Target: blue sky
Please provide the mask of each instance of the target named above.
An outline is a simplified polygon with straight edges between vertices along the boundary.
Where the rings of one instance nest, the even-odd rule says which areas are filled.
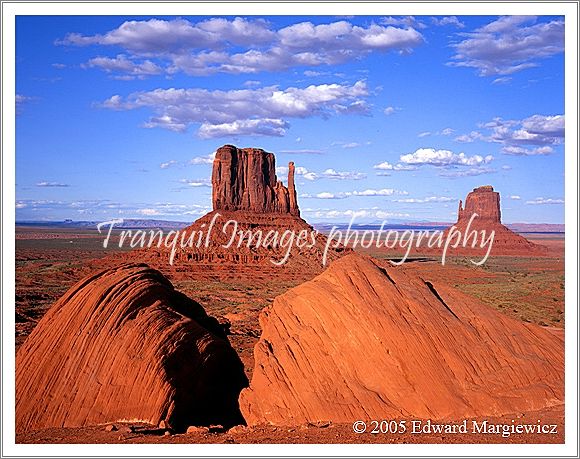
[[[152,218],[192,221],[211,209],[211,154],[226,142],[241,147],[259,147],[276,153],[279,177],[286,181],[286,164],[292,159],[298,167],[297,187],[302,214],[310,222],[348,222],[354,212],[358,221],[454,221],[458,202],[475,186],[490,184],[501,192],[503,222],[564,223],[564,21],[562,17],[437,16],[271,17],[216,17],[18,16],[16,23],[16,220],[105,220],[111,218]]]

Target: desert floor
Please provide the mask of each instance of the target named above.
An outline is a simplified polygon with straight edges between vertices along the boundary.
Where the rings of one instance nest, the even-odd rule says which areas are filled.
[[[529,240],[550,246],[550,257],[493,257],[482,267],[474,267],[466,257],[450,259],[444,267],[436,257],[412,257],[401,269],[427,273],[432,277],[436,277],[511,317],[549,327],[556,333],[564,333],[564,236],[557,234],[524,234]],[[22,443],[520,443],[560,443],[564,441],[564,406],[557,406],[539,412],[519,413],[489,420],[494,423],[526,422],[558,425],[558,435],[513,435],[506,439],[499,435],[465,434],[355,434],[351,425],[336,424],[311,426],[238,428],[231,432],[180,434],[166,436],[155,429],[130,429],[118,423],[119,431],[107,432],[103,426],[51,429],[17,435],[16,441]],[[110,254],[114,248],[103,249],[103,236],[90,229],[61,229],[18,226],[16,232],[16,349],[21,345],[49,307],[72,285],[99,266],[99,259]],[[257,276],[235,276],[225,279],[219,276],[173,277],[166,273],[176,288],[202,304],[208,313],[218,319],[229,331],[229,340],[240,356],[250,379],[253,366],[253,348],[260,335],[258,313],[277,296],[302,281],[286,278],[273,279]],[[381,258],[394,256],[375,249],[365,253]]]

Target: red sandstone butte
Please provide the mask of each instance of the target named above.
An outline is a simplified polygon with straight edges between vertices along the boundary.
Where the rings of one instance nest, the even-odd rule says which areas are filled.
[[[296,216],[300,215],[297,203],[294,181],[294,163],[289,163],[288,182],[287,188],[277,178],[275,171],[275,161],[274,154],[266,152],[262,149],[250,148],[239,149],[231,145],[224,145],[217,150],[213,165],[212,178],[212,200],[214,210],[220,210],[229,211],[238,210],[262,213],[287,213]]]
[[[488,238],[493,230],[494,237],[491,255],[542,255],[548,253],[548,248],[542,245],[532,243],[522,236],[512,231],[501,223],[500,194],[494,190],[491,185],[477,187],[467,195],[464,208],[460,199],[459,203],[457,224],[453,225],[461,232],[462,237],[474,230],[480,234],[484,230]],[[449,248],[449,254],[484,253],[486,249],[472,248],[470,244],[473,239],[464,248],[461,244],[456,248]],[[468,231],[468,224],[473,214],[478,214],[472,221]],[[478,237],[477,244],[482,240]],[[446,235],[451,230],[447,229]]]
[[[208,316],[200,305],[176,290],[162,274],[142,264],[125,264],[113,269],[99,271],[81,280],[53,305],[18,351],[16,358],[16,431],[21,432],[51,427],[74,427],[125,421],[140,421],[156,425],[163,421],[174,429],[186,429],[188,425],[234,425],[242,421],[237,403],[238,394],[247,383],[241,362],[215,319]]]
[[[248,424],[294,425],[319,421],[345,422],[408,418],[438,419],[460,419],[464,417],[497,415],[534,410],[563,403],[563,338],[542,327],[512,319],[446,285],[407,273],[396,267],[384,267],[376,260],[351,253],[336,261],[322,274],[276,298],[260,315],[262,335],[254,350],[255,366],[250,387],[240,393],[240,408]]]
[[[212,172],[212,191],[213,211],[203,216],[182,231],[181,237],[187,242],[193,234],[193,240],[198,241],[200,236],[203,243],[178,248],[174,256],[173,265],[169,265],[170,249],[164,246],[141,249],[124,254],[116,254],[109,262],[116,263],[118,259],[137,260],[145,262],[158,269],[182,277],[189,272],[216,273],[223,277],[229,275],[250,275],[280,275],[302,280],[310,279],[324,269],[323,258],[327,238],[321,234],[315,234],[314,244],[310,243],[314,228],[301,218],[294,181],[294,162],[289,163],[288,188],[278,180],[275,171],[276,167],[274,154],[257,148],[238,148],[230,144],[217,149]],[[351,251],[341,246],[335,248],[333,243],[327,252],[328,263]],[[232,239],[233,224],[228,225],[229,220],[237,223],[236,232],[246,235],[241,242],[239,235]],[[278,266],[273,263],[284,259],[288,245],[292,245],[287,261]],[[207,246],[205,236],[212,227]],[[215,215],[216,219],[211,227]]]

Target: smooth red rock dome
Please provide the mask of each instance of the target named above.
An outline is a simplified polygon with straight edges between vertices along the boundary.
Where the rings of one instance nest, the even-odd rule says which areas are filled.
[[[16,357],[16,432],[53,427],[75,427],[122,421],[141,421],[156,425],[162,421],[176,429],[186,429],[188,425],[232,425],[242,422],[237,402],[238,393],[247,383],[242,364],[216,320],[208,316],[200,305],[174,289],[170,282],[159,272],[143,264],[125,264],[112,269],[100,271],[80,281],[52,306],[19,350]]]

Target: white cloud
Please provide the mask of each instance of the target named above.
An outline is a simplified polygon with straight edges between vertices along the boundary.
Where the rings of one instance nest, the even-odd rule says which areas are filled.
[[[136,212],[137,213],[141,215],[148,216],[156,216],[160,215],[160,212],[158,210],[149,208],[145,208],[143,209],[137,209]]]
[[[461,142],[472,142],[477,140],[486,142],[503,144],[502,152],[506,154],[523,156],[552,154],[554,148],[550,146],[563,144],[565,135],[565,115],[542,115],[536,114],[521,120],[507,120],[497,117],[478,126],[487,133],[475,131],[456,137],[455,140]],[[523,146],[534,146],[537,148],[527,148]]]
[[[389,106],[385,108],[383,112],[386,116],[389,116],[393,114],[398,111],[400,110],[396,108],[391,106]]]
[[[16,110],[16,114],[18,115],[22,113],[23,106],[33,100],[34,100],[34,98],[20,94],[16,94],[15,97]]]
[[[68,186],[70,185],[59,182],[40,181],[42,182],[37,182],[36,185],[38,187],[70,187]]]
[[[165,20],[155,19],[144,21],[127,21],[117,28],[101,35],[86,36],[76,33],[67,34],[63,40],[57,40],[57,44],[72,46],[84,46],[95,45],[119,47],[130,55],[157,59],[167,73],[183,72],[193,75],[211,75],[219,72],[232,73],[255,73],[263,71],[283,71],[295,67],[332,65],[359,59],[370,53],[397,51],[407,53],[424,42],[422,35],[412,27],[403,28],[379,25],[372,23],[366,27],[357,26],[345,21],[314,25],[310,22],[297,23],[274,31],[265,20],[236,18],[232,20],[214,18],[194,23],[184,19]]]
[[[432,133],[429,131],[425,131],[418,134],[419,139],[420,138],[426,137],[431,135]]]
[[[482,166],[473,167],[466,169],[459,169],[447,170],[443,171],[438,175],[451,178],[456,178],[474,176],[484,175],[493,173],[497,172],[496,169],[488,167]]]
[[[449,197],[431,196],[424,198],[407,198],[393,200],[396,202],[403,203],[439,203],[452,202],[457,200]]]
[[[406,195],[409,192],[388,188],[383,189],[368,189],[359,191],[339,192],[321,192],[313,195],[306,193],[300,195],[300,197],[305,198],[330,199],[343,199],[354,196],[372,197],[381,196]]]
[[[331,168],[330,168],[321,173],[322,178],[323,177],[338,180],[358,180],[366,178],[366,174],[359,172],[355,172],[337,171]]]
[[[215,152],[208,154],[210,155],[200,157],[196,157],[192,158],[189,162],[189,164],[194,165],[198,165],[203,164],[208,165],[212,165],[215,158],[216,152],[214,151]]]
[[[512,77],[501,77],[494,79],[491,84],[498,85],[506,84],[512,81]]]
[[[190,124],[201,123],[198,133],[201,138],[228,136],[255,135],[284,136],[289,125],[285,118],[305,118],[315,116],[327,116],[345,112],[344,107],[358,106],[357,111],[367,103],[362,98],[368,96],[369,92],[365,82],[360,81],[352,85],[331,84],[313,85],[303,88],[290,87],[283,90],[276,87],[222,91],[218,90],[193,89],[158,89],[151,91],[133,93],[124,98],[116,94],[104,102],[103,107],[115,110],[130,110],[149,107],[156,114],[145,123],[145,127],[160,127],[176,131],[184,131]]]
[[[515,200],[521,200],[521,197],[518,195],[510,195],[510,199]]]
[[[468,134],[464,134],[459,136],[455,138],[456,141],[464,143],[470,143],[475,141],[484,139],[484,137],[480,132],[474,131],[472,131]]]
[[[321,193],[317,193],[314,197],[318,198],[319,199],[342,199],[346,197],[345,195],[338,195],[333,193],[327,192],[319,192]]]
[[[400,156],[400,161],[405,164],[418,165],[426,164],[434,166],[476,166],[489,163],[493,160],[493,156],[489,155],[484,157],[479,155],[468,156],[462,152],[458,154],[452,152],[448,150],[436,150],[432,148],[421,148],[412,153]]]
[[[210,187],[212,186],[211,181],[210,179],[181,179],[179,182],[190,187],[198,188],[199,187]]]
[[[295,174],[302,177],[307,180],[312,181],[325,178],[336,180],[358,180],[366,178],[366,174],[360,172],[350,171],[337,171],[331,168],[327,169],[320,173],[310,171],[303,167],[297,166],[295,169]],[[288,167],[284,166],[278,166],[276,169],[276,173],[280,175],[286,175],[288,172]]]
[[[85,68],[92,68],[97,67],[108,73],[121,73],[127,76],[142,78],[146,76],[157,75],[163,72],[162,68],[158,66],[150,60],[145,60],[141,62],[137,62],[122,54],[120,54],[113,58],[99,56],[91,59],[85,64],[81,66]]]
[[[519,146],[508,145],[502,148],[502,152],[506,154],[512,155],[523,156],[546,155],[553,153],[553,148],[549,146],[544,146],[531,149],[527,149]]]
[[[229,123],[215,124],[203,123],[199,129],[198,133],[199,137],[206,139],[219,137],[238,136],[266,136],[283,137],[289,125],[286,121],[279,119],[252,119],[248,120],[237,120]]]
[[[162,163],[161,163],[159,167],[162,169],[167,169],[179,163],[175,160],[170,160]]]
[[[427,26],[421,21],[417,19],[413,16],[399,16],[397,17],[387,17],[383,18],[380,22],[385,25],[401,26],[408,27],[412,27],[418,29],[423,29]]]
[[[538,197],[533,200],[527,201],[526,200],[526,204],[533,205],[555,204],[564,204],[564,200],[562,199],[557,199]]]
[[[465,24],[460,21],[456,16],[449,16],[445,17],[432,17],[431,19],[434,25],[439,26],[446,26],[450,25],[459,28],[464,28]]]
[[[445,128],[439,132],[439,134],[444,136],[448,136],[452,135],[455,131],[454,129],[450,128]]]
[[[391,212],[374,209],[341,210],[329,209],[310,209],[304,211],[310,214],[311,218],[318,218],[331,219],[344,218],[349,220],[353,218],[376,218],[381,220],[392,217],[410,217],[409,213]]]
[[[354,196],[380,196],[405,195],[409,193],[389,188],[387,189],[368,189],[361,191],[353,191],[351,194]]]
[[[531,67],[537,66],[540,59],[551,57],[564,51],[564,19],[538,23],[536,16],[505,16],[473,31],[464,35],[466,38],[453,46],[456,52],[450,66],[475,68],[480,76],[509,75]]]
[[[416,166],[404,165],[399,163],[397,164],[392,164],[387,161],[384,161],[384,162],[377,164],[372,167],[375,169],[381,170],[398,171],[410,171],[415,170],[418,168]]]

